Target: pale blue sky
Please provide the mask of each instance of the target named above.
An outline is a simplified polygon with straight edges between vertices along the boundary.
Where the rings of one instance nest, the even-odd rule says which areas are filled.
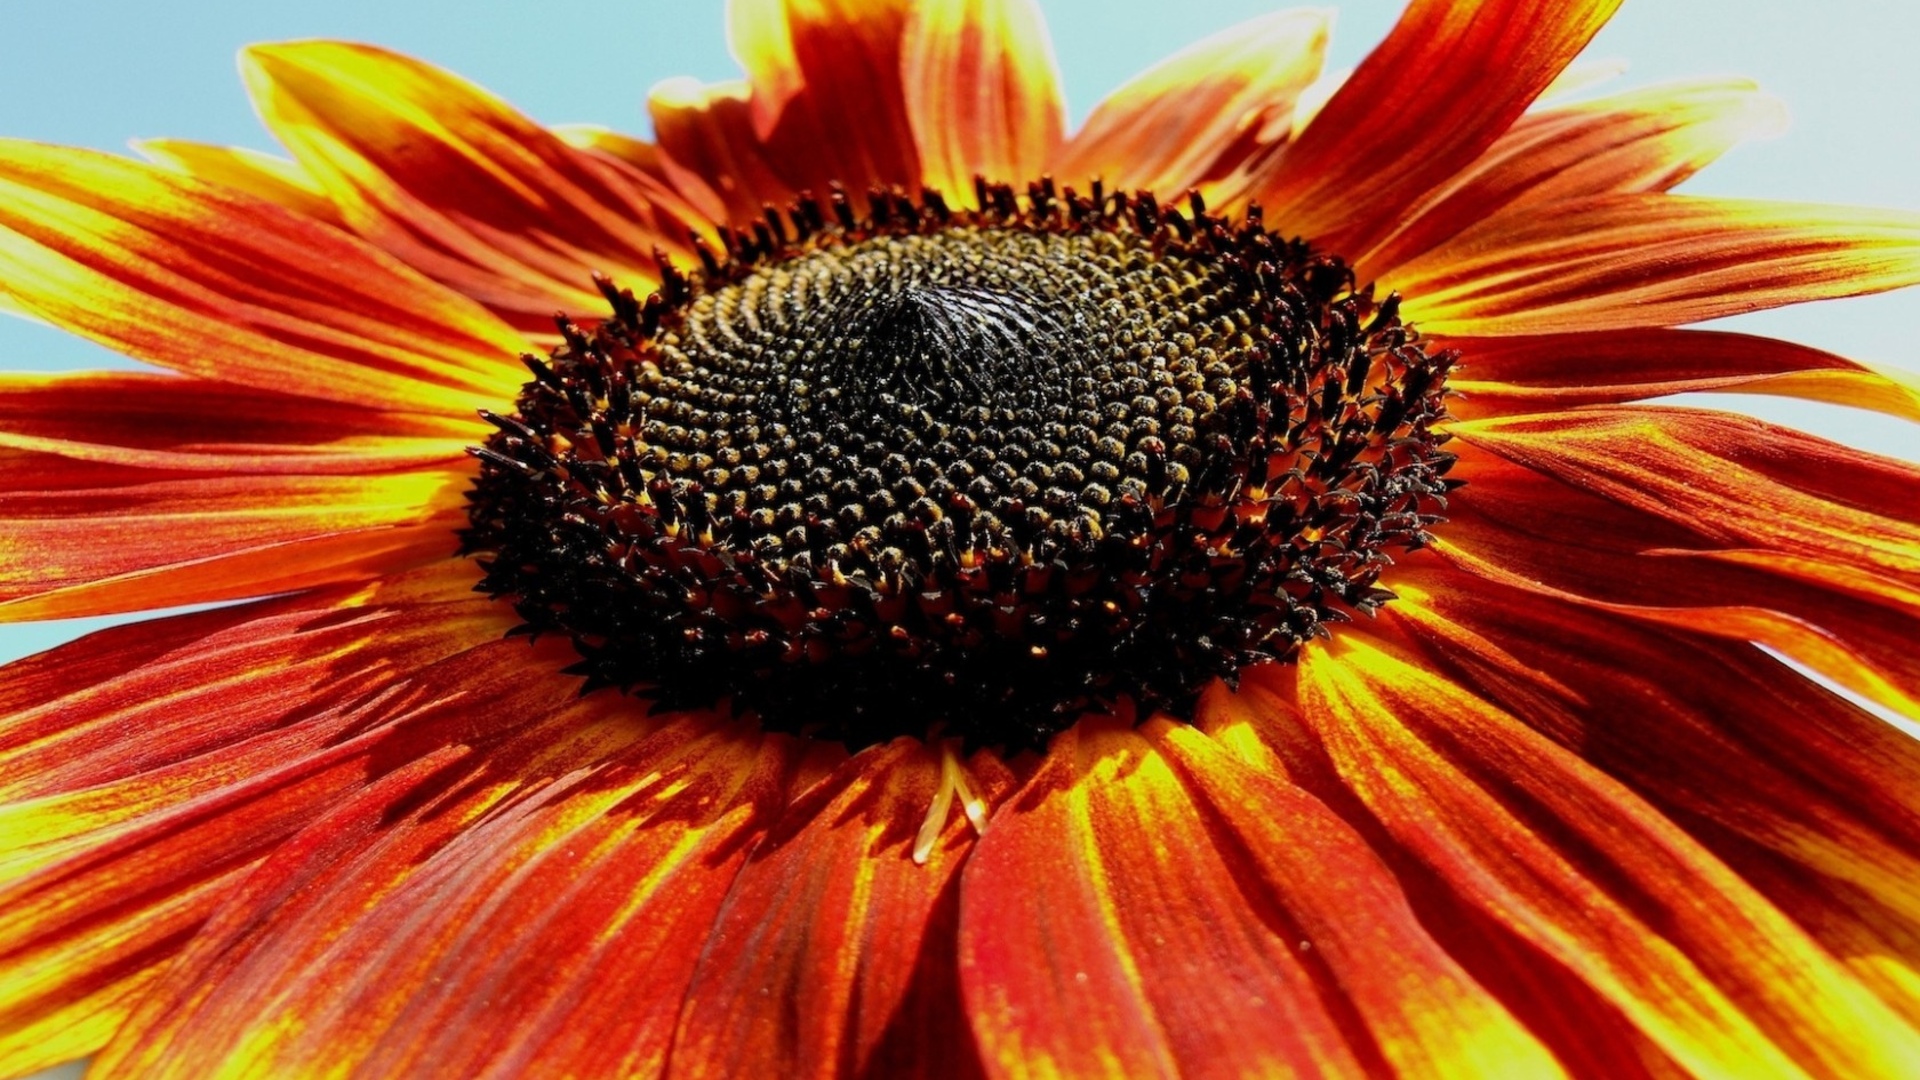
[[[377,42],[441,63],[498,92],[544,122],[587,121],[644,133],[643,95],[648,85],[678,73],[716,80],[736,74],[722,37],[719,0],[185,0],[0,0],[0,134],[118,150],[132,137],[168,136],[272,148],[240,89],[233,54],[248,41],[329,35]],[[1705,74],[1749,74],[1788,102],[1795,124],[1785,138],[1741,148],[1688,186],[1703,193],[1900,206],[1920,210],[1920,70],[1910,43],[1920,40],[1920,2],[1897,0],[1630,0],[1589,53],[1631,62],[1620,86]],[[1279,5],[1251,0],[1044,0],[1076,121],[1107,89],[1181,45]],[[1735,320],[1737,326],[1920,369],[1920,289],[1899,294],[1764,313]],[[1876,451],[1920,459],[1920,428],[1866,414],[1761,399],[1749,411],[1805,425]],[[0,317],[0,367],[41,371],[115,363],[105,351],[36,324]],[[1384,33],[1401,6],[1396,0],[1341,3],[1331,65],[1350,66]],[[100,622],[0,628],[0,659],[33,651]]]

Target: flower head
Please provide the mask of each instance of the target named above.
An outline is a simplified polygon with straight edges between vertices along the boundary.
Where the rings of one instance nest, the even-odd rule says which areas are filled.
[[[0,300],[166,370],[0,379],[0,617],[37,619],[235,602],[98,633],[0,670],[0,1074],[94,1053],[104,1075],[620,1076],[674,1074],[1900,1075],[1920,1056],[1919,747],[1758,648],[1785,653],[1884,708],[1920,718],[1920,471],[1770,423],[1644,400],[1695,388],[1780,393],[1920,419],[1913,382],[1821,351],[1685,323],[1920,282],[1920,221],[1911,214],[1675,196],[1670,187],[1779,115],[1749,84],[1717,79],[1568,101],[1555,83],[1616,5],[1608,0],[1420,0],[1350,77],[1323,80],[1326,12],[1277,12],[1196,44],[1118,90],[1069,134],[1041,14],[1030,0],[734,0],[728,22],[744,81],[664,84],[649,99],[656,140],[540,126],[446,71],[373,47],[312,41],[249,50],[247,85],[292,158],[162,141],[148,162],[0,141]]]

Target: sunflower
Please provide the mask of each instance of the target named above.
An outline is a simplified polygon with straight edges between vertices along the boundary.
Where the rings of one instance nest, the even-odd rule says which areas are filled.
[[[1191,46],[1115,91],[1069,136],[1042,16],[1029,0],[733,0],[728,25],[744,80],[655,88],[652,143],[598,129],[546,130],[449,72],[363,44],[255,46],[242,63],[255,103],[292,158],[165,140],[141,145],[148,162],[22,142],[0,142],[0,301],[165,370],[0,378],[0,613],[12,621],[221,605],[102,631],[5,667],[0,683],[0,1069],[11,1077],[91,1053],[101,1076],[1155,1075],[1906,1076],[1920,1056],[1920,745],[1760,646],[1895,714],[1920,718],[1920,471],[1768,422],[1643,400],[1696,389],[1782,395],[1920,419],[1913,380],[1813,349],[1685,323],[1920,282],[1920,219],[1905,213],[1669,195],[1731,144],[1778,123],[1773,100],[1725,78],[1571,99],[1569,63],[1612,13],[1614,0],[1414,0],[1381,46],[1344,79],[1322,77],[1326,12],[1280,11]]]

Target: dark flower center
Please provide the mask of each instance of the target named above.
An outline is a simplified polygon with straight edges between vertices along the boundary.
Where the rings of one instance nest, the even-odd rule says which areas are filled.
[[[840,193],[736,234],[695,279],[674,271],[644,304],[606,284],[614,314],[590,330],[562,321],[565,344],[530,364],[535,376],[484,448],[465,541],[485,567],[481,589],[511,600],[530,629],[568,634],[589,684],[634,689],[670,708],[730,703],[771,727],[860,745],[935,729],[1001,748],[1037,747],[1084,712],[1129,699],[1140,708],[1186,709],[1205,684],[1253,664],[1289,659],[1305,638],[1391,597],[1375,583],[1392,550],[1418,547],[1442,502],[1450,456],[1438,450],[1448,355],[1434,355],[1339,262],[1263,229],[1257,211],[1241,222],[1160,207],[1149,195],[1080,197],[1040,183],[1019,200],[1008,187],[980,187],[981,212],[954,213],[931,191],[918,202],[876,191],[863,218]]]

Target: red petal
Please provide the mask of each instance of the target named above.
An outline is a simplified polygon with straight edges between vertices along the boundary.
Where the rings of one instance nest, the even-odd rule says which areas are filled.
[[[1378,247],[1353,259],[1363,279],[1382,275],[1496,213],[1583,197],[1668,190],[1716,159],[1740,141],[1781,132],[1787,119],[1783,105],[1747,80],[1714,79],[1647,88],[1596,100],[1527,114]]]
[[[858,755],[787,810],[760,844],[734,884],[693,978],[673,1050],[672,1069],[696,1075],[969,1075],[980,1071],[961,1007],[955,955],[959,900],[958,875],[974,839],[963,814],[954,813],[924,866],[911,859],[917,833],[943,782],[941,753],[916,740],[903,739]],[[1012,778],[992,755],[980,755],[972,767],[989,804],[1003,795]]]
[[[1651,194],[1609,196],[1526,208],[1489,219],[1383,276],[1382,283],[1406,296],[1405,315],[1427,332],[1460,335],[1501,335],[1597,331],[1686,324],[1785,304],[1877,292],[1920,282],[1920,215],[1896,211]]]
[[[1757,336],[1709,331],[1652,328],[1606,332],[1484,338],[1432,338],[1434,347],[1459,349],[1464,361],[1448,384],[1461,395],[1450,404],[1451,413],[1466,419],[1618,403],[1687,392],[1720,391],[1775,394],[1853,405],[1920,420],[1920,392],[1896,372],[1875,369],[1820,350]]]
[[[470,418],[477,403],[511,402],[525,374],[514,359],[525,343],[494,316],[341,231],[251,195],[94,152],[0,140],[0,276],[13,301],[32,314],[134,357],[183,372],[282,393],[385,410],[439,412]]]
[[[1097,176],[1118,190],[1148,189],[1170,198],[1197,186],[1212,204],[1244,193],[1251,174],[1270,161],[1291,134],[1294,105],[1301,92],[1320,75],[1330,22],[1327,11],[1305,9],[1277,12],[1238,24],[1181,51],[1115,90],[1095,108],[1080,131],[1056,154],[1047,171],[1078,187]]]
[[[997,1073],[1277,1075],[1281,1074],[1482,1071],[1506,1068],[1553,1076],[1553,1061],[1433,943],[1415,920],[1391,875],[1362,840],[1310,795],[1245,767],[1196,730],[1157,721],[1138,732],[1089,720],[1055,740],[1041,772],[995,817],[963,878],[961,958],[968,1002],[988,1065]]]
[[[1549,737],[1627,784],[1739,870],[1912,1022],[1920,1016],[1920,909],[1911,886],[1920,876],[1920,818],[1908,794],[1920,776],[1920,743],[1807,682],[1750,646],[1701,640],[1458,574],[1403,571],[1393,578],[1400,600],[1388,609],[1396,621],[1440,657],[1454,674]]]
[[[1613,13],[1620,0],[1487,0],[1469,5],[1450,0],[1413,0],[1387,39],[1374,50],[1285,152],[1271,174],[1257,181],[1251,197],[1266,207],[1268,223],[1285,233],[1302,235],[1338,252],[1366,251],[1404,220],[1409,207],[1460,172],[1502,135]]]
[[[1348,631],[1301,657],[1299,724],[1344,783],[1428,877],[1425,886],[1530,950],[1573,973],[1684,1068],[1702,1074],[1754,1075],[1805,1067],[1817,1074],[1900,1077],[1920,1052],[1920,1038],[1781,913],[1662,815],[1614,781],[1452,682],[1412,662],[1399,650]]]
[[[920,165],[901,80],[904,36],[913,6],[906,0],[736,0],[728,5],[729,39],[748,76],[753,127],[790,185],[823,194],[827,181],[838,180],[858,194],[871,185],[898,185],[914,192],[920,184]]]
[[[926,0],[914,7],[905,32],[902,75],[907,113],[914,135],[925,183],[955,198],[971,189],[975,174],[1019,187],[1037,178],[1062,141],[1065,115],[1058,74],[1044,18],[1032,0]]]
[[[1616,407],[1459,423],[1449,427],[1460,438],[1525,467],[1730,546],[1765,548],[1882,568],[1920,580],[1920,466],[1867,454],[1797,431],[1730,414],[1689,409]]]
[[[783,209],[794,199],[794,190],[781,178],[785,174],[805,175],[788,164],[754,133],[748,87],[741,81],[704,85],[687,77],[658,83],[648,94],[648,107],[661,154],[661,168],[672,181],[711,220],[746,227],[761,219],[767,205]],[[825,183],[826,176],[805,183]]]
[[[225,474],[149,470],[0,450],[0,619],[21,620],[100,614],[265,595],[346,580],[364,579],[446,557],[457,544],[454,532],[463,520],[458,493],[469,482],[465,469],[348,476],[247,473],[238,464]]]
[[[533,328],[549,321],[555,308],[591,317],[606,308],[590,277],[598,270],[642,291],[658,280],[652,250],[685,251],[684,226],[660,213],[634,174],[568,145],[483,90],[431,65],[369,46],[330,41],[251,46],[243,55],[243,70],[263,118],[362,235],[430,275]]]
[[[690,973],[718,906],[744,855],[785,795],[799,746],[704,714],[650,725],[630,699],[606,698],[581,703],[502,744],[450,762],[432,777],[397,776],[344,801],[280,848],[235,891],[101,1057],[97,1067],[144,1077],[203,1077],[213,1063],[266,1075],[477,1076],[636,1076],[660,1072]]]
[[[7,669],[9,708],[24,708],[5,724],[5,771],[14,801],[0,808],[0,959],[10,976],[0,982],[0,1069],[33,1068],[94,1050],[118,1025],[129,1006],[237,878],[285,837],[377,775],[410,768],[473,733],[472,711],[491,701],[529,706],[527,688],[502,697],[501,660],[527,654],[520,642],[497,642],[449,663],[440,659],[474,647],[472,632],[433,608],[390,607],[333,596],[209,613],[107,632]],[[429,700],[406,680],[413,675],[466,688],[465,703]],[[572,691],[566,679],[545,684],[562,697]]]
[[[475,425],[427,415],[393,414],[258,391],[240,385],[144,372],[82,372],[56,375],[0,374],[0,444],[88,461],[172,470],[364,474],[458,463],[464,446],[477,441]]]

